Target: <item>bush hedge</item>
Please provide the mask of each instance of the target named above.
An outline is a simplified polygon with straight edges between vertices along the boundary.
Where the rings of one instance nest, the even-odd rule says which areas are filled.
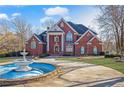
[[[46,53],[44,54],[39,55],[40,58],[46,57],[50,55]]]
[[[21,56],[20,53],[20,51],[16,51],[18,52],[11,52],[3,54],[0,54],[0,58],[5,57],[14,57]]]
[[[115,54],[109,54],[111,55],[106,55],[103,57],[108,58],[112,58],[117,57],[121,57],[121,55],[115,55],[117,54],[113,55]]]

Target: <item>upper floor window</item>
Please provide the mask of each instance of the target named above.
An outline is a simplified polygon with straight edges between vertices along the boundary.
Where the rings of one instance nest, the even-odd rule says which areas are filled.
[[[54,42],[59,42],[59,36],[55,36],[54,38]]]
[[[64,23],[62,21],[60,25],[62,27],[64,27]]]
[[[35,49],[37,46],[35,41],[34,39],[31,43],[31,49]]]
[[[73,40],[73,34],[69,31],[66,35],[66,41],[68,41],[72,42]]]

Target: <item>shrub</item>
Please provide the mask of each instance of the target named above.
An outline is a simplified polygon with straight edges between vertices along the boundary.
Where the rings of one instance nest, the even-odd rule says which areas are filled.
[[[16,51],[18,52],[12,52],[1,54],[0,53],[0,58],[3,57],[12,57],[21,56],[20,53],[20,51]]]
[[[49,56],[49,54],[45,54],[47,53],[43,54],[40,54],[39,57],[41,58]]]
[[[5,54],[0,54],[0,58],[6,57],[5,56]]]
[[[115,54],[111,54],[109,55],[105,55],[105,58],[112,58],[117,57],[121,57],[121,55],[116,55],[118,54],[113,55]]]
[[[99,55],[105,55],[105,52],[100,52]]]

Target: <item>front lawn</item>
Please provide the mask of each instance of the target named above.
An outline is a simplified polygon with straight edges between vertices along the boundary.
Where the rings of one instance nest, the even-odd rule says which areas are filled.
[[[0,58],[0,63],[7,62],[9,62],[15,60],[17,58],[7,57],[3,57],[5,58]]]
[[[97,57],[99,58],[95,57],[88,57],[90,58],[86,57],[76,57],[68,58],[64,57],[62,58],[56,58],[56,60],[65,60],[79,62],[83,62],[90,63],[98,65],[103,65],[101,66],[109,67],[113,69],[117,70],[123,73],[124,73],[124,63],[119,62],[115,62],[114,59],[110,58],[101,58]]]

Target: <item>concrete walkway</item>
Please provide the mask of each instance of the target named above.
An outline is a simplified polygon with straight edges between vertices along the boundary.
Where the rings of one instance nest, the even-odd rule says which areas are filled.
[[[72,62],[66,61],[68,62],[62,61],[56,61],[55,59],[51,58],[47,58],[38,60],[40,62],[50,63],[55,64],[61,67],[64,72],[64,74],[57,77],[52,78],[45,81],[39,81],[31,83],[20,85],[16,85],[14,86],[31,87],[89,87],[87,86],[94,87],[108,87],[117,86],[115,87],[119,86],[123,87],[124,85],[124,75],[121,73],[117,71],[110,68],[105,67],[101,66],[99,66],[91,64],[76,62]]]

